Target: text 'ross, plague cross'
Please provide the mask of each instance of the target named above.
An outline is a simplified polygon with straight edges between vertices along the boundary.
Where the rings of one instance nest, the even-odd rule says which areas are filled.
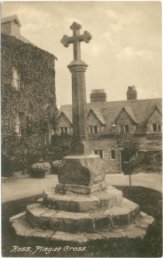
[[[74,60],[81,60],[80,43],[80,42],[85,41],[83,42],[87,43],[91,40],[92,36],[91,35],[88,31],[84,31],[84,32],[81,36],[80,34],[80,30],[82,27],[81,25],[75,22],[70,26],[70,28],[73,32],[73,36],[69,37],[65,35],[63,37],[61,40],[61,43],[66,47],[70,46],[69,45],[69,44],[73,44],[73,48]]]

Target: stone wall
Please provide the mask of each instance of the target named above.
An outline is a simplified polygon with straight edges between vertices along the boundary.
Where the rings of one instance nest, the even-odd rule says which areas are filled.
[[[91,145],[92,151],[95,150],[99,150],[99,149],[103,150],[103,160],[105,161],[106,169],[107,173],[121,173],[121,152],[117,147],[117,139],[107,138],[100,139],[92,139],[91,141]],[[111,150],[115,150],[115,159],[112,159],[111,154]]]

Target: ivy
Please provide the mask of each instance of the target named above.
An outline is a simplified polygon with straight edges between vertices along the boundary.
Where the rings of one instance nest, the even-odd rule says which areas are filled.
[[[55,121],[57,114],[55,87],[55,74],[54,67],[55,57],[51,54],[34,46],[34,45],[25,43],[9,35],[2,34],[1,48],[2,58],[2,76],[1,80],[2,84],[1,94],[2,98],[2,140],[3,148],[9,157],[11,152],[16,156],[22,155],[21,153],[37,152],[43,148],[43,139],[45,131],[45,125],[52,127],[55,125]],[[20,74],[21,86],[20,90],[16,90],[12,85],[12,67],[16,68]],[[17,113],[19,113],[21,117],[21,137],[17,137],[15,134],[15,127],[14,122]],[[44,127],[41,125],[44,124]]]

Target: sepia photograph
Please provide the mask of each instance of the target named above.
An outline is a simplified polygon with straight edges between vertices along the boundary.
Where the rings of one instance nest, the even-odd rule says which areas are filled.
[[[1,257],[147,257],[162,257],[162,57],[162,7],[160,1],[37,1],[4,1],[1,5],[1,165]]]

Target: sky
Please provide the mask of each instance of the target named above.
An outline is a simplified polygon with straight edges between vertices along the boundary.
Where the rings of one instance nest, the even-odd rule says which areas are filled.
[[[21,34],[37,46],[53,54],[57,57],[56,66],[56,87],[57,105],[69,104],[72,102],[71,79],[71,74],[67,67],[73,59],[72,44],[66,49],[60,41],[64,34],[71,36],[72,32],[69,27],[74,20],[82,25],[81,34],[86,30],[91,33],[92,37],[91,41],[87,44],[83,42],[81,44],[81,59],[89,65],[85,75],[86,79],[87,101],[90,101],[89,96],[92,89],[104,89],[107,94],[107,101],[121,100],[125,100],[128,86],[135,85],[137,90],[139,99],[152,98],[157,98],[162,96],[161,89],[162,84],[161,77],[162,70],[161,65],[161,2],[63,2],[17,2],[6,2],[2,4],[2,15],[5,16],[16,14],[21,22]]]

